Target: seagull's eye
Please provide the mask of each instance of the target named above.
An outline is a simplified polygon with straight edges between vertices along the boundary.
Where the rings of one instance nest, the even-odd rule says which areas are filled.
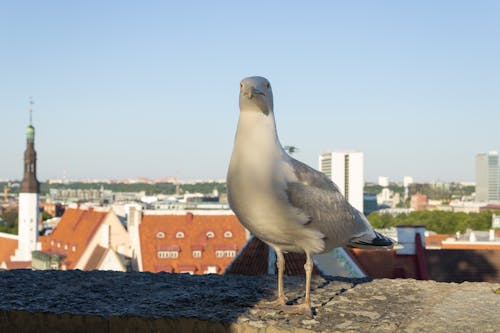
[[[243,87],[243,84],[241,82],[240,84],[240,89],[244,88]]]
[[[266,85],[267,88],[270,88],[270,84],[269,81]]]

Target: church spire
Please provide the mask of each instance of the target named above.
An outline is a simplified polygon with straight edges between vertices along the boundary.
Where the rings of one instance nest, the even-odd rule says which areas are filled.
[[[30,101],[29,116],[29,125],[32,126],[32,120],[33,104],[34,104],[33,99],[34,98],[30,97]]]
[[[24,174],[20,190],[21,193],[39,193],[39,183],[36,177],[36,152],[34,148],[34,140],[35,130],[32,124],[33,101],[31,98],[30,102],[29,115],[29,124],[26,131],[27,145],[24,156]]]

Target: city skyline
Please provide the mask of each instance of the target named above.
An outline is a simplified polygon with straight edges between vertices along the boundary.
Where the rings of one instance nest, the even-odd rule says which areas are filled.
[[[34,98],[33,124],[36,129],[36,149],[38,153],[38,178],[42,181],[55,178],[82,179],[108,179],[176,177],[182,179],[225,179],[238,116],[238,83],[244,76],[265,75],[273,85],[278,132],[282,144],[297,146],[296,158],[316,168],[318,154],[327,151],[352,149],[363,152],[365,160],[365,180],[376,182],[378,176],[385,175],[392,181],[402,181],[403,176],[413,176],[415,181],[475,181],[475,154],[499,149],[500,97],[500,45],[495,42],[500,36],[499,3],[486,1],[472,4],[463,2],[423,2],[416,4],[391,2],[354,4],[323,2],[281,5],[257,1],[248,6],[231,3],[208,4],[148,2],[144,4],[91,1],[79,4],[25,2],[6,4],[0,14],[0,37],[5,41],[2,59],[5,66],[0,84],[2,158],[0,179],[21,179],[30,95]]]

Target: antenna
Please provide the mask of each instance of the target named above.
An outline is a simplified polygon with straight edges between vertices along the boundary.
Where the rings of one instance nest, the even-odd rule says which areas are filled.
[[[29,115],[29,124],[32,125],[32,116],[34,101],[33,102],[33,97],[30,97],[30,101],[29,104],[30,102]]]

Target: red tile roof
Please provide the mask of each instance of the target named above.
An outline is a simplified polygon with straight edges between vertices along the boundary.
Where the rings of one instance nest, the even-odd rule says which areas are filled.
[[[241,251],[228,268],[225,273],[230,274],[253,275],[257,275],[268,274],[268,253],[269,249],[268,245],[264,243],[255,237],[252,237],[247,243],[242,251]]]
[[[17,239],[14,239],[0,236],[0,263],[10,261],[10,257],[14,255],[16,248],[17,250],[18,243]]]
[[[65,211],[59,223],[50,236],[43,236],[39,238],[42,245],[42,251],[50,254],[53,253],[66,256],[63,263],[67,269],[73,269],[95,233],[108,212],[95,211],[91,209],[87,210],[69,208]]]
[[[217,273],[221,273],[232,260],[231,253],[223,253],[221,257],[217,257],[215,252],[219,250],[238,252],[246,242],[246,231],[234,215],[200,215],[188,213],[184,215],[144,215],[139,228],[140,236],[143,271],[156,272],[164,271],[169,272],[177,272],[194,270],[193,274],[202,274],[207,271],[209,266],[217,267]],[[177,252],[175,257],[159,255],[157,251],[166,251]],[[193,251],[201,251],[201,257],[193,257]],[[209,232],[213,233],[213,238],[206,236]],[[180,231],[184,235],[177,235]]]

